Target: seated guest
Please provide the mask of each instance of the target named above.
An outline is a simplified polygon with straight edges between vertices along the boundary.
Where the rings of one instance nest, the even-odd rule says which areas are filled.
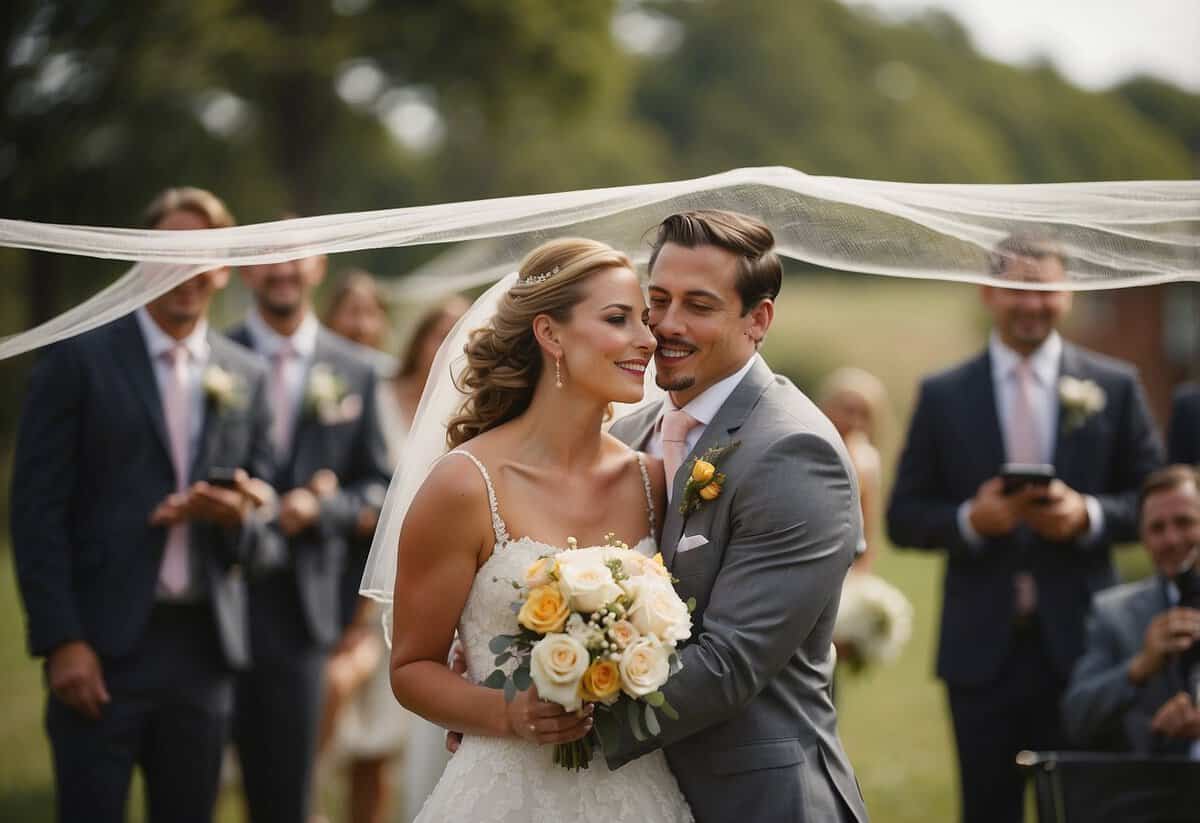
[[[1195,702],[1195,685],[1200,669],[1195,658],[1200,650],[1200,601],[1195,566],[1200,544],[1200,475],[1190,466],[1173,465],[1151,475],[1143,487],[1140,510],[1140,536],[1154,564],[1155,576],[1107,590],[1096,595],[1087,625],[1086,650],[1075,666],[1062,706],[1067,733],[1079,746],[1152,754],[1188,754],[1200,760],[1200,713]]]
[[[1168,457],[1170,462],[1194,465],[1200,464],[1200,385],[1189,383],[1178,388],[1173,399],[1172,411],[1168,428]]]

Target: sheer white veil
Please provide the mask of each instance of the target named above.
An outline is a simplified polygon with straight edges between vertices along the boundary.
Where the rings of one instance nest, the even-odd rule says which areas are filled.
[[[489,325],[504,294],[518,281],[517,272],[510,272],[482,294],[458,321],[438,349],[386,497],[367,562],[359,593],[388,606],[392,603],[396,572],[399,539],[406,512],[432,467],[447,450],[446,437],[448,421],[459,409],[468,395],[460,389],[458,378],[465,364],[464,347],[472,331]],[[653,362],[645,372],[646,390],[641,402],[634,404],[616,404],[612,420],[617,419],[648,404],[660,404],[665,393],[655,384]],[[385,632],[390,632],[390,617],[387,609],[384,615]]]

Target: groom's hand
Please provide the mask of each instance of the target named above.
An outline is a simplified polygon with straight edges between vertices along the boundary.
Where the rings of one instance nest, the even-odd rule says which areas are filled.
[[[99,659],[91,647],[83,641],[72,641],[56,647],[47,660],[47,675],[49,686],[55,697],[74,710],[94,720],[99,718],[103,706],[111,700],[104,681]]]
[[[586,704],[580,712],[569,712],[557,704],[540,700],[536,686],[531,685],[529,689],[519,692],[514,699],[506,704],[507,716],[512,736],[540,744],[568,743],[582,738],[591,731],[593,724],[593,704]]]

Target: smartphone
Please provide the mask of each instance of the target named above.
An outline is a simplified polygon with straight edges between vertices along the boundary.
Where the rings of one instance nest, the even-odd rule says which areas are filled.
[[[1000,474],[1003,481],[1003,491],[1005,495],[1011,495],[1031,486],[1047,488],[1056,475],[1055,466],[1047,464],[1018,464],[1010,463],[1002,466]]]
[[[211,467],[206,481],[211,485],[226,488],[235,488],[237,485],[236,477],[237,467]]]

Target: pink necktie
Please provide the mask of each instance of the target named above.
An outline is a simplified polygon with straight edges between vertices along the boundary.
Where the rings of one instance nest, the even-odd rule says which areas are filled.
[[[665,413],[662,423],[662,450],[668,490],[669,495],[673,488],[675,476],[688,451],[686,444],[687,435],[699,422],[683,410],[674,409]]]
[[[163,405],[176,479],[176,492],[184,492],[188,486],[190,425],[188,373],[188,351],[181,343],[162,355],[170,369],[163,396]],[[169,594],[178,594],[187,588],[189,576],[188,559],[188,524],[184,522],[170,527],[159,576],[160,585]]]
[[[294,356],[295,350],[290,342],[284,342],[278,350],[273,354],[269,388],[272,417],[272,440],[279,454],[283,455],[290,446],[292,407],[285,376],[290,359]]]
[[[1009,416],[1009,461],[1014,463],[1037,464],[1042,463],[1044,459],[1034,407],[1034,381],[1032,369],[1027,359],[1021,359],[1014,369],[1015,389]],[[1022,570],[1014,575],[1014,609],[1017,616],[1023,618],[1035,614],[1037,602],[1037,591],[1036,582],[1031,573]]]

